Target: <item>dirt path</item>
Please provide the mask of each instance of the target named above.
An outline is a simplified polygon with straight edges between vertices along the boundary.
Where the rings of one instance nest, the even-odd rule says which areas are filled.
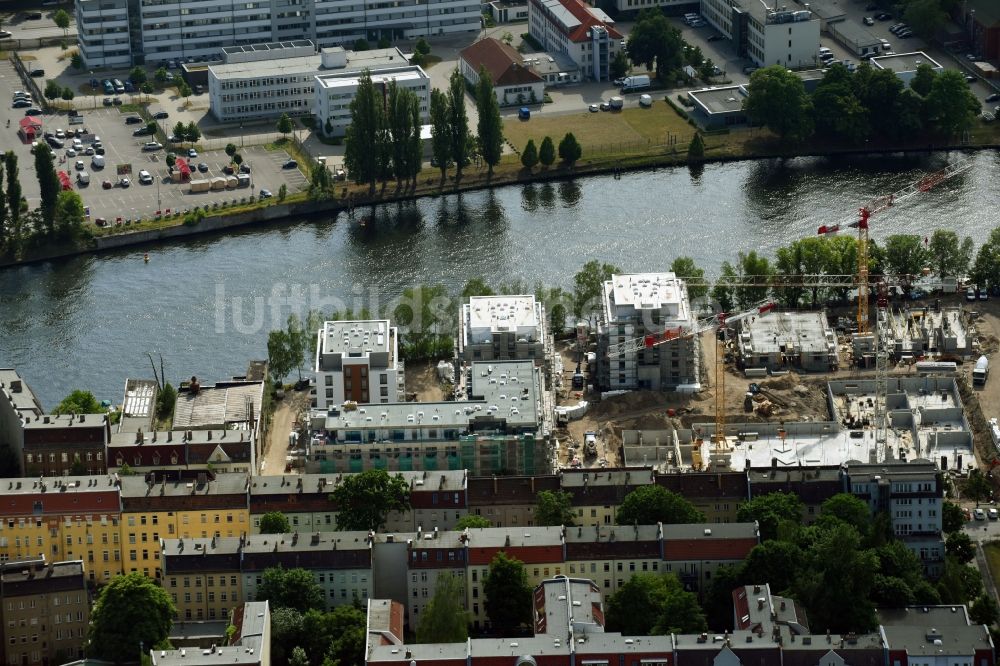
[[[286,394],[285,398],[279,402],[272,419],[268,435],[263,458],[260,463],[259,470],[261,474],[284,474],[288,444],[288,435],[294,427],[299,414],[308,407],[310,401],[309,390],[293,391]]]

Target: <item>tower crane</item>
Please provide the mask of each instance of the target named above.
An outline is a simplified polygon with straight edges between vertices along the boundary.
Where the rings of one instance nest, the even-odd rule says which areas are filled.
[[[699,320],[691,327],[666,328],[663,332],[652,333],[609,346],[608,356],[613,358],[653,348],[669,342],[694,338],[704,332],[719,328],[723,330],[722,338],[716,340],[715,385],[715,432],[713,438],[716,452],[720,452],[725,444],[725,332],[728,326],[749,318],[765,314],[773,310],[776,306],[773,302],[763,302],[751,308],[737,313],[719,313]]]

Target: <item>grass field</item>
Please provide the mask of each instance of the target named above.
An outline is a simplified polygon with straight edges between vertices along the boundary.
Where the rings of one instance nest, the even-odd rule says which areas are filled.
[[[994,581],[1000,581],[1000,542],[983,543],[983,550],[986,557],[991,575]]]
[[[518,150],[522,150],[529,139],[534,139],[537,147],[545,136],[550,136],[556,145],[567,132],[572,132],[582,146],[584,157],[612,152],[625,153],[645,150],[655,145],[664,145],[668,132],[678,136],[678,144],[686,147],[695,130],[662,101],[656,101],[650,109],[630,108],[620,112],[580,113],[555,116],[535,115],[527,122],[511,117],[506,120],[504,126],[505,136]]]

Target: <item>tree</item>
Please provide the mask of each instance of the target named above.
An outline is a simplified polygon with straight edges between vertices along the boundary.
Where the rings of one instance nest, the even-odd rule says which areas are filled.
[[[773,592],[781,594],[794,589],[794,585],[801,573],[806,555],[802,548],[796,543],[779,539],[771,539],[753,548],[745,560],[742,569],[742,577],[748,580],[764,580],[769,583]]]
[[[151,648],[167,639],[171,628],[175,608],[167,592],[153,580],[138,571],[124,575],[117,576],[101,589],[91,611],[88,641],[88,655],[117,663],[133,662],[140,643]]]
[[[651,525],[660,522],[667,524],[683,524],[705,522],[705,515],[693,506],[687,499],[658,485],[648,485],[639,487],[627,494],[618,509],[615,522],[620,525]]]
[[[315,579],[311,571],[300,568],[286,569],[279,566],[269,568],[264,571],[261,582],[257,587],[256,600],[261,601],[269,601],[272,608],[291,608],[303,613],[310,610],[323,610],[325,606],[324,597],[324,592]]]
[[[146,123],[145,127],[148,134],[153,135],[158,130],[158,126],[155,120],[151,120]]]
[[[545,136],[542,142],[539,151],[539,162],[546,167],[550,166],[554,163],[556,155],[554,144],[550,136]]]
[[[52,100],[58,99],[61,96],[62,88],[55,80],[48,80],[44,89],[43,94],[47,99]]]
[[[283,135],[283,139],[287,134],[292,133],[294,126],[291,119],[286,112],[282,114],[276,124],[277,131]]]
[[[972,268],[971,277],[980,286],[988,285],[992,287],[1000,283],[1000,227],[991,231],[985,242],[981,245]],[[8,192],[8,201],[13,200]],[[8,168],[8,182],[10,177]]]
[[[793,493],[775,492],[762,495],[757,495],[750,500],[739,505],[736,518],[738,522],[759,522],[761,541],[778,538],[781,524],[797,525],[801,523],[804,505],[800,498]]]
[[[580,159],[582,152],[582,148],[573,133],[569,132],[563,138],[558,147],[559,158],[571,166]]]
[[[292,531],[288,518],[281,511],[275,511],[264,514],[260,519],[259,529],[261,534],[286,534]]]
[[[500,551],[493,558],[483,582],[483,588],[485,596],[485,609],[491,625],[491,630],[499,635],[513,635],[521,630],[522,626],[529,625],[532,617],[531,602],[532,593],[523,564],[520,560],[508,557],[504,551]]]
[[[885,260],[888,270],[894,275],[900,278],[908,285],[913,278],[920,275],[929,258],[927,250],[923,245],[921,237],[915,234],[895,234],[887,237],[884,244]]]
[[[674,259],[670,266],[670,272],[681,278],[686,278],[703,282],[705,273],[703,269],[698,267],[691,257],[683,256],[679,256]],[[708,287],[702,284],[693,285],[689,280],[687,287],[689,296],[692,301],[699,300],[708,294]]]
[[[269,332],[267,347],[268,351],[268,361],[270,373],[275,382],[280,384],[298,362],[297,358],[293,352],[287,331],[282,329],[276,329]]]
[[[447,92],[449,116],[450,148],[450,155],[456,166],[456,180],[460,180],[463,169],[469,157],[469,134],[468,121],[465,103],[465,87],[464,78],[457,68],[451,74]]]
[[[202,134],[200,129],[194,121],[192,121],[186,126],[184,134],[188,142],[195,143],[201,139]]]
[[[420,140],[420,126],[419,100],[413,91],[404,87],[398,87],[394,80],[389,86],[387,122],[389,134],[391,138],[391,154],[392,170],[398,182],[404,180],[415,179],[422,166],[422,148]]]
[[[354,42],[353,49],[355,51],[366,51],[371,49],[370,45],[368,41],[364,39],[359,39]]]
[[[168,382],[157,392],[156,403],[156,415],[159,420],[166,420],[172,416],[177,396],[177,390]]]
[[[980,625],[994,626],[1000,619],[1000,609],[991,595],[987,594],[982,594],[975,598],[969,610],[970,620],[974,623]]]
[[[336,525],[338,530],[379,530],[383,528],[391,511],[406,511],[410,508],[408,486],[401,475],[392,476],[384,470],[372,469],[361,473],[344,477],[340,484],[335,488],[329,498],[337,505]]]
[[[296,610],[291,608],[271,608],[271,661],[278,664],[288,663],[289,659],[295,648],[300,647],[303,640],[303,614]]]
[[[534,521],[536,525],[545,526],[572,526],[576,523],[571,501],[573,496],[567,491],[546,491],[538,492],[534,514]]]
[[[630,65],[625,49],[621,49],[616,52],[610,63],[610,77],[613,79],[624,78],[628,73]]]
[[[948,18],[946,13],[943,9],[941,0],[908,0],[905,4],[905,8],[903,12],[903,20],[918,34],[926,38],[931,38],[936,34],[937,30],[947,22]]]
[[[864,501],[849,493],[840,493],[825,500],[821,506],[819,521],[826,525],[835,525],[837,521],[851,526],[862,538],[866,538],[871,532],[872,524],[871,512],[868,506]]]
[[[924,107],[929,126],[946,136],[952,136],[970,129],[981,109],[980,103],[959,71],[953,70],[946,70],[934,78],[930,92],[926,97]]]
[[[71,20],[70,14],[63,9],[59,9],[53,14],[52,19],[54,23],[58,28],[62,29],[64,33],[64,37],[66,36]]]
[[[292,651],[289,661],[289,666],[310,666],[309,660],[304,649],[297,646]]]
[[[236,153],[236,154],[232,156],[232,161],[235,165],[239,166],[240,165],[244,162],[244,158],[243,157],[240,153]]]
[[[948,501],[944,501],[942,505],[942,517],[943,531],[947,534],[959,532],[965,526],[965,516],[963,510],[958,504]]]
[[[928,259],[932,261],[939,277],[956,276],[964,276],[972,259],[973,243],[971,238],[967,237],[960,241],[957,233],[948,229],[936,229],[930,237],[928,249]]]
[[[297,369],[300,382],[302,379],[302,374],[301,369],[304,358],[309,348],[309,340],[314,332],[308,331],[303,327],[300,318],[294,313],[289,315],[286,322],[286,328],[289,353],[295,358],[295,368]]]
[[[733,310],[735,306],[734,293],[734,289],[728,285],[727,280],[737,277],[736,271],[728,261],[723,261],[720,268],[720,277],[716,282],[711,291],[711,297],[718,302],[720,309],[724,312],[728,312]]]
[[[946,551],[948,555],[954,557],[959,563],[966,564],[972,561],[975,556],[975,547],[970,537],[965,532],[956,532],[949,535],[946,540]]]
[[[69,101],[75,98],[75,92],[69,87],[64,87],[61,91],[60,96],[62,100]]]
[[[701,632],[707,630],[707,621],[694,593],[686,591],[675,573],[658,574],[640,573],[632,576],[608,601],[607,621],[609,629],[631,636],[640,635]]]
[[[287,184],[283,183],[278,189],[277,198],[278,202],[283,202],[287,195]]]
[[[10,221],[10,239],[15,246],[21,241],[21,210],[22,192],[19,180],[18,157],[11,149],[4,153],[4,161],[6,180],[6,199]]]
[[[423,56],[430,55],[431,51],[431,47],[424,37],[420,37],[417,41],[414,48],[415,52]]]
[[[492,527],[492,522],[478,515],[469,514],[461,518],[455,523],[454,530],[457,531],[462,531],[466,529],[483,528]]]
[[[148,81],[144,81],[139,87],[140,92],[147,96],[154,92],[154,86]]]
[[[168,72],[166,68],[161,66],[155,70],[154,75],[154,80],[161,85],[165,83],[168,79]]]
[[[310,198],[314,200],[322,200],[330,198],[334,195],[334,182],[329,170],[325,164],[317,164],[312,169],[310,173],[310,183],[308,193]],[[241,162],[242,157],[238,154],[234,156],[234,162],[238,157]]]
[[[129,79],[134,85],[138,86],[147,81],[148,77],[146,70],[140,66],[134,66],[129,72]]]
[[[63,238],[75,238],[82,230],[87,215],[81,197],[77,192],[70,190],[58,192],[54,214],[54,227],[57,235]]]
[[[920,63],[917,68],[913,78],[910,82],[910,88],[915,92],[922,97],[926,97],[932,89],[933,83],[937,76],[936,70],[926,63]]]
[[[187,128],[186,124],[179,120],[174,126],[172,130],[173,135],[179,140],[182,141],[186,139]],[[228,147],[233,146],[233,155],[236,151],[236,147],[231,144],[227,144],[227,155],[228,153]]]
[[[52,410],[52,414],[58,415],[69,414],[95,414],[107,412],[91,392],[77,389],[73,391],[66,397]]]
[[[704,157],[705,148],[704,141],[700,132],[696,132],[689,145],[688,152],[688,160],[699,160]]]
[[[813,132],[812,105],[805,91],[802,79],[778,64],[757,70],[751,75],[748,97],[743,105],[751,122],[757,125],[764,125],[779,135],[782,140],[800,141],[808,138]]]
[[[376,181],[382,169],[383,164],[379,157],[378,142],[385,125],[384,112],[380,97],[376,91],[369,72],[365,70],[360,77],[356,94],[350,105],[352,121],[347,129],[345,137],[345,165],[357,184],[368,183],[370,196],[375,193]]]
[[[479,147],[481,156],[488,166],[488,177],[492,176],[494,167],[498,164],[501,158],[504,138],[503,133],[503,122],[500,115],[498,102],[494,90],[492,78],[485,66],[481,66],[476,87],[476,104],[478,116],[477,126]]]
[[[796,598],[802,600],[807,607],[811,626],[827,627],[834,632],[864,632],[873,629],[877,623],[874,606],[871,600],[878,564],[874,551],[861,549],[861,537],[853,526],[840,523],[817,531],[815,540],[809,550],[803,569],[807,573],[800,576],[795,589]]]
[[[74,69],[79,70],[83,69],[85,64],[82,55],[78,52],[74,52],[70,59],[71,65]]]
[[[664,83],[668,82],[674,72],[680,69],[683,63],[683,42],[679,30],[673,27],[659,8],[652,8],[641,11],[629,35],[626,48],[630,60],[637,65],[643,65],[647,71],[655,69],[657,78]]]
[[[604,283],[612,279],[613,275],[622,271],[613,265],[592,260],[586,263],[579,272],[574,275],[574,313],[579,319],[598,310]]]
[[[227,143],[224,149],[225,153],[231,158],[238,152],[238,148],[235,144],[231,143]],[[175,126],[174,133],[178,135],[178,127],[181,128],[180,132],[183,133],[183,123],[179,122],[177,126]]]
[[[972,469],[969,474],[965,482],[963,490],[965,495],[976,502],[977,508],[979,503],[988,497],[992,490],[992,486],[988,479],[983,475],[979,469]]]
[[[538,162],[538,153],[533,139],[529,139],[521,156],[521,162],[524,167],[530,171]]]
[[[177,88],[178,94],[185,99],[189,97],[193,94],[193,90],[187,82],[181,80]]]
[[[868,110],[859,98],[852,84],[852,76],[843,65],[838,64],[828,70],[812,95],[811,100],[814,111],[816,133],[826,138],[854,143],[862,141],[870,135],[871,131],[868,120]]]
[[[758,255],[756,251],[752,250],[748,253],[739,252],[738,257],[740,274],[750,282],[757,282],[763,285],[769,284],[773,273],[769,260],[763,255]],[[735,300],[741,309],[747,309],[755,306],[768,297],[769,287],[765,286],[758,287],[754,286],[739,286],[734,289]]]
[[[433,597],[421,614],[417,630],[417,639],[419,643],[464,643],[468,637],[468,614],[463,605],[465,597],[462,580],[457,576],[446,573],[438,576]]]
[[[431,142],[432,154],[434,161],[441,172],[441,178],[444,180],[451,157],[451,143],[450,114],[448,98],[446,94],[435,88],[431,92],[430,104]]]

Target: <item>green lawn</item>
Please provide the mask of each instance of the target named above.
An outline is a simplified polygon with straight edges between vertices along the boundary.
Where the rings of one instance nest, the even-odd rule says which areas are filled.
[[[987,560],[991,575],[995,583],[1000,580],[1000,542],[996,541],[983,544],[983,549]]]

